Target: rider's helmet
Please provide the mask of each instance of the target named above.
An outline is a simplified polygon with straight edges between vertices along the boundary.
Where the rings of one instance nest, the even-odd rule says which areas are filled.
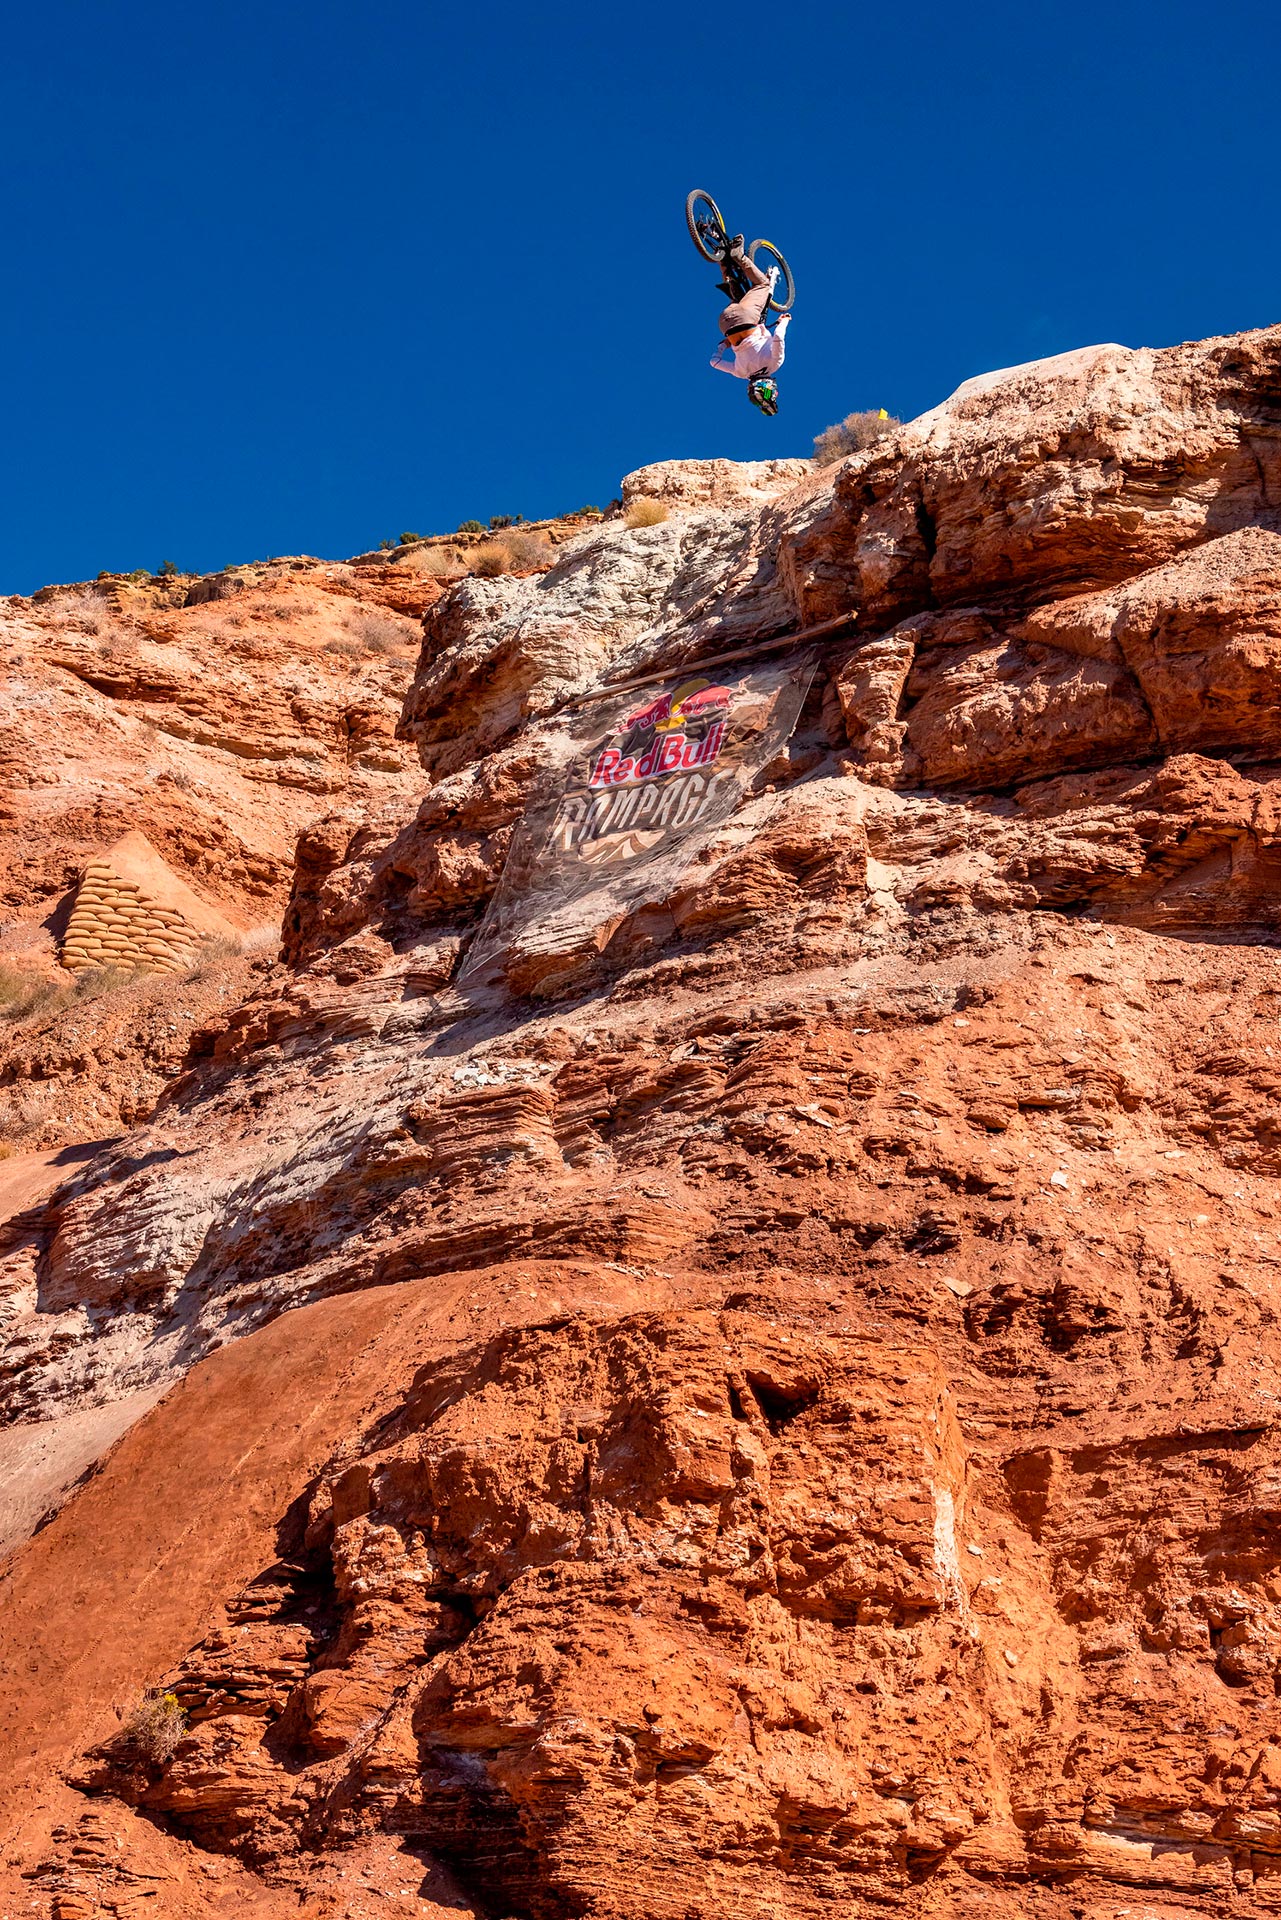
[[[750,379],[748,386],[748,396],[752,403],[768,416],[776,415],[778,411],[778,385],[771,377],[763,376]]]

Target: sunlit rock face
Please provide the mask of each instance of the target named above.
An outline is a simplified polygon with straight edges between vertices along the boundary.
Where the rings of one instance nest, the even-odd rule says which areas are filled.
[[[667,462],[624,483],[669,516],[631,529],[620,515],[574,534],[537,575],[463,581],[433,599],[394,740],[416,783],[308,823],[299,838],[282,951],[246,998],[202,1020],[154,1116],[19,1219],[5,1254],[5,1402],[15,1433],[56,1448],[119,1405],[146,1410],[9,1564],[4,1645],[37,1653],[12,1667],[13,1885],[88,1916],[128,1884],[155,1886],[158,1912],[469,1913],[498,1920],[904,1915],[1109,1920],[1274,1915],[1281,1900],[1280,1127],[1281,328],[1151,353],[1106,346],[986,377],[842,464]],[[527,824],[599,746],[734,713],[702,664],[846,615],[849,626],[819,648],[795,724],[706,833],[652,859],[640,891],[582,887],[549,931]],[[175,1698],[167,1752],[113,1710],[148,1687]],[[92,1634],[95,1673],[69,1655]]]

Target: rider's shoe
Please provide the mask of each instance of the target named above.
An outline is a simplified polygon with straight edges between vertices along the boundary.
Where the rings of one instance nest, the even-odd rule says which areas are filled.
[[[732,257],[741,256],[744,243],[744,235],[741,233],[727,239],[724,250],[725,257]]]

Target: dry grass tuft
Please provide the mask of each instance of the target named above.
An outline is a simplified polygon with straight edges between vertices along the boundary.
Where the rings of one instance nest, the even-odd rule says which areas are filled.
[[[56,1105],[54,1091],[50,1084],[15,1084],[0,1092],[0,1131],[17,1150],[22,1150],[21,1143],[56,1117]]]
[[[409,564],[415,572],[425,574],[429,577],[447,581],[462,578],[467,570],[467,564],[454,549],[429,547],[424,545],[414,548],[409,555],[402,554],[397,557],[402,564]]]
[[[365,608],[357,611],[348,617],[344,625],[365,654],[389,655],[401,653],[408,648],[418,646],[419,630],[410,620],[376,608]]]
[[[648,496],[638,496],[629,503],[626,512],[626,523],[629,528],[641,528],[656,525],[666,521],[669,517],[669,508],[663,502]]]
[[[183,976],[187,982],[203,981],[216,974],[219,969],[229,961],[240,958],[244,951],[244,941],[238,936],[221,936],[203,939],[200,944],[199,957]]]
[[[902,423],[895,417],[881,414],[875,410],[850,413],[844,420],[826,429],[814,439],[814,460],[820,466],[829,465],[867,448],[899,427]]]
[[[16,1022],[29,1017],[49,1004],[63,990],[56,980],[29,970],[0,967],[0,1019]]]
[[[505,536],[504,542],[511,557],[512,566],[515,570],[524,571],[550,564],[554,557],[554,550],[546,538],[539,533],[515,531]]]
[[[116,627],[114,615],[101,596],[94,591],[83,589],[60,596],[55,604],[57,613],[87,633],[104,638],[114,636]]]
[[[95,1000],[154,977],[128,968],[112,966],[82,968],[75,975],[70,997],[78,1002]]]
[[[506,543],[495,541],[486,543],[475,549],[471,557],[471,571],[477,576],[483,578],[494,578],[512,571],[511,556]]]
[[[481,578],[491,578],[512,573],[523,573],[549,566],[555,557],[551,543],[541,534],[527,531],[513,530],[474,549],[470,557],[471,571]]]
[[[174,1693],[150,1690],[130,1710],[120,1733],[112,1743],[116,1751],[131,1760],[152,1766],[163,1766],[172,1758],[186,1731],[187,1716]]]

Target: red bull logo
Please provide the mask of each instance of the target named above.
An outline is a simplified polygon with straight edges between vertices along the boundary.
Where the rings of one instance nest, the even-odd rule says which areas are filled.
[[[626,716],[618,727],[619,744],[602,747],[592,766],[588,785],[594,789],[608,788],[713,765],[723,745],[730,701],[730,689],[697,677],[660,696]]]

